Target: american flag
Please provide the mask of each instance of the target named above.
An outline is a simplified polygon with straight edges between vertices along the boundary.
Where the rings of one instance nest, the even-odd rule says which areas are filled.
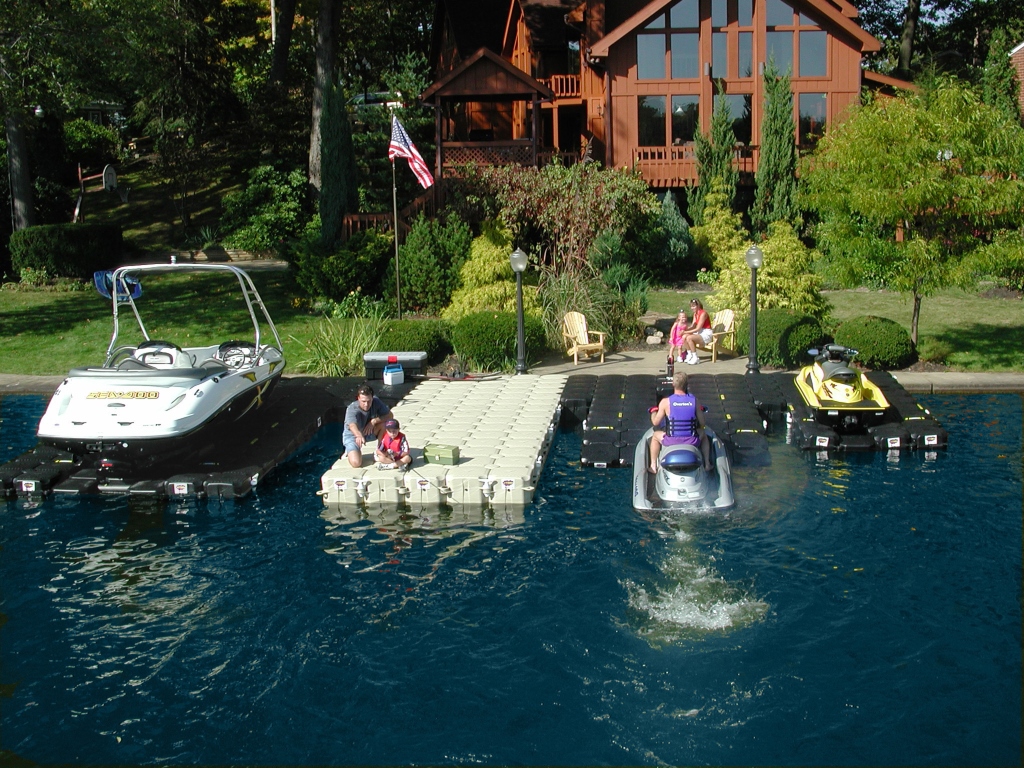
[[[393,162],[396,157],[402,157],[407,159],[412,170],[422,187],[427,188],[433,184],[434,180],[424,160],[415,147],[404,128],[396,117],[392,115],[392,131],[388,154],[389,159]]]

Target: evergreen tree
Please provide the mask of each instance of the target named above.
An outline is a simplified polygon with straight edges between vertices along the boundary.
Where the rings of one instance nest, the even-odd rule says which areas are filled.
[[[1019,87],[1015,71],[1010,63],[1009,54],[1012,46],[1005,29],[999,28],[992,33],[982,73],[982,98],[983,102],[1000,110],[1016,121],[1021,121],[1020,103],[1018,99]]]
[[[733,129],[733,119],[725,95],[723,86],[719,84],[712,117],[709,138],[698,132],[695,138],[695,155],[699,183],[688,192],[688,210],[695,225],[704,223],[704,201],[711,189],[718,185],[723,185],[723,190],[731,207],[734,201],[739,174],[734,165],[734,150],[736,141]]]
[[[355,196],[356,172],[350,123],[343,90],[338,85],[325,89],[321,126],[322,134],[321,157],[321,193],[319,203],[321,219],[321,240],[325,246],[331,247],[339,242],[345,214],[352,210]]]
[[[793,99],[788,75],[780,75],[773,61],[769,59],[763,75],[764,107],[761,131],[761,149],[758,167],[755,178],[756,188],[753,206],[751,210],[751,220],[755,233],[765,233],[772,222],[785,220],[794,225],[799,215],[794,200],[796,188],[795,174],[796,166],[795,125],[793,118]]]

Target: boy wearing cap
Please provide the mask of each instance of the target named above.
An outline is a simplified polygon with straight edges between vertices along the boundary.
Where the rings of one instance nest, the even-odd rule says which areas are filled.
[[[398,421],[392,418],[386,421],[384,425],[385,429],[383,436],[379,439],[374,455],[380,469],[408,468],[412,460],[407,439],[404,434],[400,432],[400,426]]]

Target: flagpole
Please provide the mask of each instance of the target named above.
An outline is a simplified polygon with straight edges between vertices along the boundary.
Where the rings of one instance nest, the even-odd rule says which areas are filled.
[[[398,319],[401,320],[401,305],[400,290],[399,267],[399,225],[397,203],[396,162],[393,158],[392,162],[393,178],[393,194],[394,228],[395,262],[396,293],[397,311]]]

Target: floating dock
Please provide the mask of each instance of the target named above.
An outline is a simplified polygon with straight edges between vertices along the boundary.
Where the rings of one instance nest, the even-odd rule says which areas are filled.
[[[342,455],[322,477],[319,493],[327,505],[346,507],[423,507],[440,504],[463,510],[522,507],[530,503],[558,426],[582,431],[581,464],[597,468],[631,466],[637,442],[650,425],[649,408],[671,392],[671,380],[651,375],[520,375],[458,381],[414,380],[395,386],[376,386],[376,394],[392,408],[411,444],[414,461],[410,471],[378,470],[372,460],[373,442],[364,449],[363,467],[356,469]],[[121,494],[154,498],[242,498],[252,491],[284,460],[312,438],[324,424],[340,421],[362,380],[296,377],[282,380],[256,417],[213,443],[187,467],[164,467],[158,477],[114,477],[55,449],[39,446],[0,467],[0,498],[19,496]],[[706,407],[705,419],[726,444],[735,467],[770,465],[767,433],[784,429],[787,442],[802,449],[828,452],[858,450],[933,450],[947,447],[948,435],[939,423],[887,372],[867,373],[891,405],[883,422],[858,434],[841,434],[816,421],[797,391],[792,373],[732,374],[690,374],[690,389]],[[423,446],[436,443],[459,449],[460,459],[452,465],[423,462]]]
[[[456,508],[524,506],[530,503],[559,423],[561,398],[566,376],[520,375],[473,381],[448,381],[430,380],[420,383],[392,409],[410,443],[413,462],[409,471],[378,469],[373,460],[374,442],[363,447],[363,466],[354,469],[343,454],[322,477],[320,494],[327,505],[356,506],[422,506],[446,504]],[[457,448],[459,458],[455,464],[425,463],[423,456],[423,446],[437,444]]]

